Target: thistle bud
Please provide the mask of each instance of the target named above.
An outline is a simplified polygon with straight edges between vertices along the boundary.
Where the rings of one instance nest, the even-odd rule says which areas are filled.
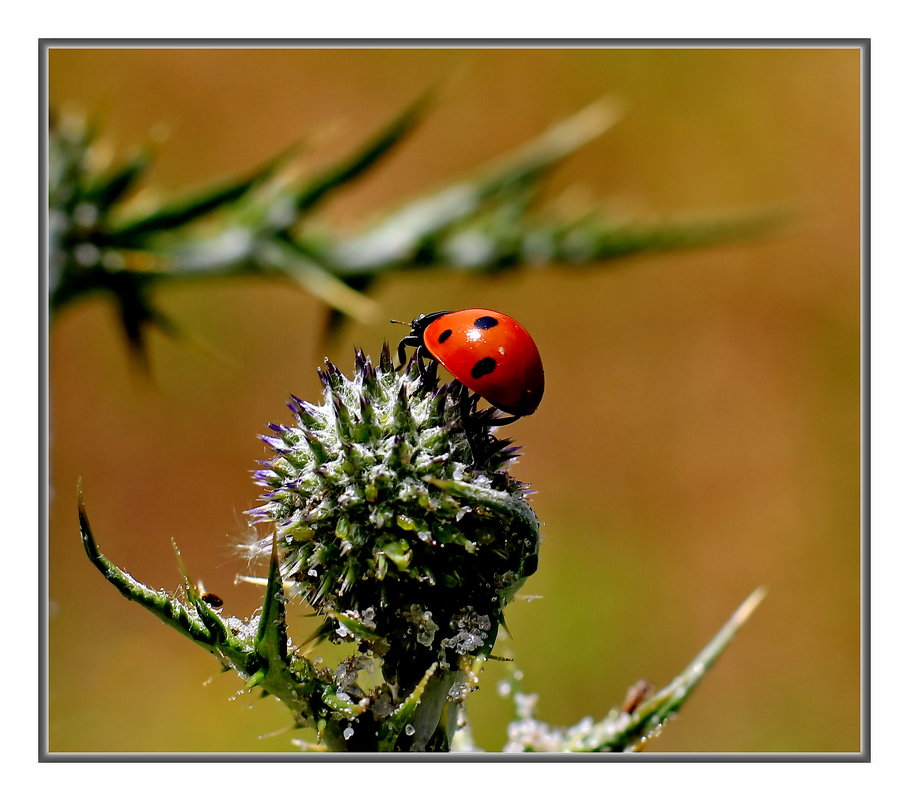
[[[536,565],[539,540],[537,518],[527,503],[525,486],[504,471],[516,450],[482,429],[480,441],[466,431],[456,385],[439,385],[434,374],[421,375],[412,363],[402,375],[396,372],[386,346],[377,365],[357,350],[352,379],[328,361],[320,372],[324,395],[321,407],[292,399],[293,426],[274,426],[264,440],[275,453],[254,476],[266,490],[259,506],[250,512],[256,523],[269,526],[258,546],[263,555],[271,552],[273,531],[277,531],[279,563],[285,591],[306,601],[322,619],[317,635],[334,643],[358,643],[360,653],[380,664],[385,684],[368,696],[351,679],[345,693],[374,707],[375,731],[382,723],[380,696],[407,697],[428,677],[419,703],[425,708],[431,694],[436,711],[453,713],[470,684],[463,679],[493,648],[504,607]],[[406,728],[412,747],[444,747],[448,735],[437,731],[440,716]]]

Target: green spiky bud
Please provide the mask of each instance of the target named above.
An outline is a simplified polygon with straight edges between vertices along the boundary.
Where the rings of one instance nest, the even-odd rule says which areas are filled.
[[[402,375],[396,372],[386,346],[376,366],[358,350],[352,379],[328,361],[320,372],[325,400],[319,407],[293,397],[294,426],[272,425],[272,435],[263,438],[276,453],[254,476],[267,490],[252,517],[270,528],[259,544],[262,554],[271,550],[271,530],[277,531],[282,578],[291,593],[304,599],[324,619],[318,635],[335,643],[356,642],[362,652],[382,659],[382,673],[394,695],[410,693],[435,665],[434,680],[447,688],[448,700],[459,701],[457,675],[463,676],[467,665],[492,651],[505,604],[536,567],[539,541],[537,518],[526,501],[526,487],[504,471],[515,450],[489,434],[487,424],[468,439],[457,385],[439,385],[433,373],[422,376],[413,363]]]

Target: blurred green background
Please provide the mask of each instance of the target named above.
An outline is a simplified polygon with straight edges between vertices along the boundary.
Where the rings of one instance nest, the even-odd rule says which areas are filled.
[[[639,677],[665,684],[699,650],[752,589],[765,584],[769,596],[676,720],[647,748],[651,752],[848,752],[860,749],[860,52],[855,49],[51,49],[48,94],[53,108],[95,116],[116,155],[147,141],[150,130],[170,130],[150,177],[162,195],[243,173],[294,142],[314,137],[305,163],[314,169],[350,152],[431,84],[440,85],[432,110],[412,137],[322,211],[326,222],[350,231],[410,198],[457,179],[605,94],[620,97],[628,113],[618,126],[568,159],[552,176],[546,195],[579,209],[590,203],[639,221],[698,212],[728,212],[789,200],[797,213],[771,237],[681,253],[639,257],[606,267],[529,269],[497,279],[442,272],[391,275],[373,293],[387,317],[406,319],[437,309],[488,306],[516,316],[535,335],[546,365],[547,391],[539,412],[508,430],[525,450],[512,472],[533,485],[544,537],[539,571],[524,588],[542,599],[514,603],[506,617],[527,690],[540,693],[538,717],[556,725],[604,714]],[[227,368],[189,344],[151,335],[152,382],[133,370],[112,307],[99,297],[66,310],[50,332],[49,748],[55,752],[295,751],[284,728],[290,719],[277,701],[236,695],[239,679],[219,672],[213,659],[116,594],[85,559],[77,532],[76,483],[81,475],[96,536],[108,556],[151,586],[174,589],[180,581],[170,541],[176,538],[192,574],[225,599],[225,610],[242,617],[255,611],[261,590],[233,582],[247,568],[233,551],[258,492],[248,473],[267,452],[258,438],[269,422],[287,422],[286,395],[319,399],[316,369],[325,353],[349,371],[355,344],[374,354],[402,331],[389,323],[349,324],[335,342],[322,342],[323,307],[284,283],[245,280],[168,288],[159,303],[179,325],[231,360]],[[492,662],[468,707],[479,746],[500,750],[511,706],[495,692],[505,667]]]

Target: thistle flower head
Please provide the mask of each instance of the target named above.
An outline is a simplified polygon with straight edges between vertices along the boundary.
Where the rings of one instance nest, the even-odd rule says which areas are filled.
[[[255,475],[267,491],[251,514],[257,522],[271,524],[277,533],[283,581],[325,618],[318,634],[334,642],[358,642],[361,651],[382,657],[384,677],[395,686],[412,687],[434,663],[441,670],[463,668],[467,661],[487,655],[494,644],[503,608],[526,577],[536,569],[539,523],[525,499],[526,487],[504,471],[515,450],[487,432],[494,418],[480,418],[483,444],[479,454],[466,433],[457,385],[439,385],[433,373],[421,376],[413,362],[401,375],[395,371],[387,346],[376,366],[358,350],[352,379],[328,361],[320,372],[324,391],[324,402],[317,406],[294,397],[290,405],[296,423],[271,426],[273,434],[264,438],[276,453]],[[263,554],[271,549],[271,532],[258,544]]]

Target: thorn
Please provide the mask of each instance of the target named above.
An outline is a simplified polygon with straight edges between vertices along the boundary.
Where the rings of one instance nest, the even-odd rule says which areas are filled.
[[[173,537],[171,540],[172,547],[174,551],[179,571],[182,577],[184,586],[191,599],[195,593],[194,589],[183,559],[182,554],[176,541]]]

